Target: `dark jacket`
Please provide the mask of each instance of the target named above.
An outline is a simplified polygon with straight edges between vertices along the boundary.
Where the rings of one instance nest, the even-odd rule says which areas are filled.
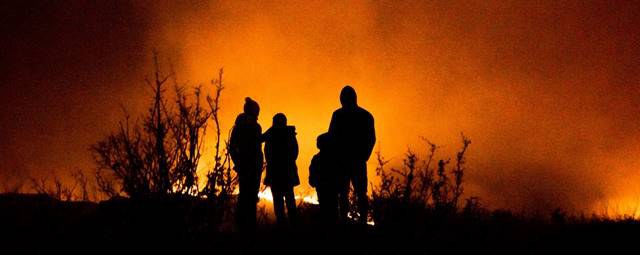
[[[256,118],[244,113],[240,113],[236,119],[230,138],[229,149],[230,155],[234,164],[234,168],[240,175],[245,169],[255,171],[254,173],[261,173],[263,162],[263,154],[261,148],[261,127],[257,122]]]
[[[311,163],[309,167],[309,183],[311,187],[318,188],[320,185],[321,179],[320,175],[322,171],[325,168],[323,162],[323,158],[321,154],[322,153],[318,153],[312,157]]]
[[[267,165],[267,171],[264,184],[273,188],[289,188],[299,185],[300,183],[297,171],[296,160],[298,156],[298,145],[294,126],[287,126],[285,127],[271,127],[263,136],[265,143],[265,153]]]
[[[358,106],[344,107],[337,110],[333,113],[328,133],[331,134],[339,159],[343,161],[367,161],[371,154],[376,141],[373,116],[366,110]]]
[[[309,167],[309,182],[310,186],[318,189],[329,190],[333,190],[337,184],[339,176],[336,176],[335,169],[331,156],[324,152],[320,152],[312,157],[311,163]]]

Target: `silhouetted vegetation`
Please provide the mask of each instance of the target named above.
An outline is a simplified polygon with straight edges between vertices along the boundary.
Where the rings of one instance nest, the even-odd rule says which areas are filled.
[[[222,139],[219,115],[221,97],[223,89],[223,70],[219,71],[217,78],[211,81],[212,88],[215,92],[213,96],[207,95],[204,100],[202,84],[191,89],[185,84],[179,84],[173,73],[165,74],[161,69],[157,55],[154,55],[155,72],[152,80],[147,80],[147,84],[153,90],[153,99],[147,113],[139,120],[134,120],[127,114],[119,124],[118,130],[92,146],[91,149],[98,167],[96,174],[96,184],[100,191],[108,197],[125,196],[135,199],[147,199],[155,197],[163,197],[177,199],[182,196],[205,199],[211,203],[212,215],[216,215],[215,226],[222,224],[223,218],[229,217],[231,195],[236,186],[237,178],[232,170],[226,143]],[[206,180],[200,181],[197,171],[204,153],[204,146],[208,128],[213,121],[215,145],[213,153],[213,167],[207,171]],[[169,81],[173,81],[173,95],[168,95]]]
[[[29,179],[30,185],[29,190],[41,195],[45,195],[51,198],[64,201],[89,201],[92,193],[95,197],[95,193],[90,191],[90,179],[80,170],[76,170],[71,172],[70,176],[73,180],[71,185],[65,184],[61,179],[56,176],[51,180],[47,177],[36,178],[32,177]],[[7,193],[19,193],[15,190],[14,191],[10,191]]]
[[[152,87],[154,95],[153,103],[141,123],[137,121],[132,122],[128,115],[119,125],[119,130],[91,147],[100,170],[110,170],[119,182],[121,191],[131,197],[142,197],[154,194],[198,194],[198,184],[196,171],[201,154],[203,142],[202,137],[206,130],[206,125],[209,114],[202,109],[200,102],[200,86],[194,89],[192,100],[188,100],[185,89],[175,84],[175,104],[170,105],[165,95],[167,88],[167,82],[172,74],[164,75],[160,69],[156,55],[154,59],[156,69],[153,81],[147,80],[148,85]]]
[[[276,228],[265,206],[258,207],[258,229],[248,238],[235,231],[233,217],[237,181],[228,150],[228,142],[223,140],[219,115],[221,98],[224,87],[222,69],[210,83],[213,94],[204,96],[204,86],[190,87],[177,81],[174,74],[162,72],[157,56],[154,56],[155,70],[153,78],[146,82],[153,91],[150,106],[143,116],[136,118],[126,114],[115,131],[90,147],[98,167],[93,180],[82,171],[73,171],[69,183],[57,178],[32,178],[28,181],[3,186],[5,194],[0,194],[0,225],[8,243],[13,243],[7,253],[67,251],[93,251],[98,247],[104,247],[103,252],[159,251],[163,253],[203,252],[228,254],[247,253],[268,253],[324,254],[331,253],[369,254],[428,253],[553,253],[561,251],[577,252],[577,248],[603,247],[609,249],[631,244],[640,227],[640,222],[631,217],[615,218],[597,216],[573,215],[560,209],[535,217],[529,217],[506,210],[489,210],[483,207],[480,198],[465,194],[466,157],[472,141],[462,133],[460,147],[453,159],[438,154],[440,147],[426,139],[427,149],[423,157],[411,150],[407,151],[400,167],[392,167],[378,150],[376,174],[380,182],[373,183],[369,225],[360,225],[355,195],[351,193],[350,217],[354,222],[345,222],[332,228],[323,225],[318,205],[299,201],[296,227],[291,233]],[[201,181],[197,171],[205,154],[204,147],[205,139],[214,139],[212,166]],[[26,240],[43,245],[33,246],[20,246]],[[212,122],[214,131],[213,138],[207,136]],[[27,191],[36,194],[19,194]]]
[[[388,161],[384,159],[380,151],[377,152],[377,163],[376,174],[380,179],[380,183],[373,188],[372,205],[373,217],[376,224],[383,225],[389,224],[394,225],[399,224],[404,221],[408,224],[413,224],[412,220],[417,217],[433,215],[446,216],[456,215],[461,209],[459,203],[464,191],[464,185],[463,180],[465,168],[465,154],[471,142],[467,137],[461,134],[462,146],[455,159],[454,166],[448,167],[452,161],[448,159],[438,159],[437,167],[433,165],[438,146],[425,139],[428,145],[426,160],[420,160],[417,154],[410,149],[405,155],[401,169],[387,167]],[[479,199],[472,197],[468,199],[463,211],[470,212],[479,210]]]

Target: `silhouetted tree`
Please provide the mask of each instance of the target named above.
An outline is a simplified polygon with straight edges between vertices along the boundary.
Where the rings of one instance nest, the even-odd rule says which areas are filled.
[[[198,177],[196,171],[202,154],[204,143],[204,138],[210,113],[200,105],[201,86],[195,88],[193,102],[189,103],[188,98],[185,93],[183,88],[176,86],[176,93],[177,97],[176,104],[178,107],[178,118],[174,119],[170,122],[175,145],[173,154],[175,165],[170,177],[171,183],[173,183],[175,191],[181,193],[195,195],[199,193],[198,184]]]
[[[456,165],[453,171],[454,178],[454,182],[452,190],[452,196],[451,203],[453,208],[458,208],[458,201],[460,197],[464,191],[463,183],[463,179],[465,167],[465,155],[466,151],[471,143],[471,142],[465,135],[461,133],[462,144],[462,148],[456,155]]]
[[[229,146],[228,141],[222,141],[219,114],[220,108],[221,94],[224,88],[223,81],[223,69],[219,69],[218,78],[211,81],[211,83],[215,90],[215,97],[207,96],[207,101],[210,108],[210,116],[213,121],[215,126],[215,130],[214,165],[212,169],[207,174],[207,183],[202,193],[211,199],[216,198],[221,201],[227,201],[237,185],[237,178],[232,170],[230,157],[228,147]],[[224,146],[224,148],[221,148],[221,141]]]
[[[173,73],[164,74],[161,70],[157,55],[154,53],[154,71],[153,81],[147,80],[147,84],[153,89],[153,102],[141,123],[135,122],[131,123],[129,115],[119,124],[119,129],[91,147],[99,171],[96,176],[99,188],[110,195],[116,195],[114,191],[115,186],[119,187],[125,194],[131,197],[147,196],[153,194],[171,194],[201,195],[217,189],[208,185],[200,191],[197,171],[200,160],[203,154],[205,137],[209,119],[213,116],[216,126],[218,144],[220,140],[220,128],[218,118],[218,104],[222,87],[222,70],[220,73],[216,88],[216,99],[206,98],[211,109],[202,106],[202,86],[195,87],[192,95],[186,92],[185,86],[178,84]],[[165,94],[168,79],[174,77],[175,102],[171,104]],[[216,146],[215,173],[220,172],[224,164],[220,159],[219,145]],[[110,170],[117,181],[117,186],[110,183],[107,175],[101,174],[100,170]],[[225,191],[230,190],[225,183]]]
[[[213,222],[213,226],[217,226],[224,222],[233,222],[231,210],[232,206],[228,206],[233,192],[236,188],[238,180],[236,175],[232,168],[229,150],[229,141],[222,141],[222,135],[219,115],[220,109],[222,92],[224,88],[223,79],[223,69],[220,69],[217,78],[210,81],[215,90],[214,96],[207,96],[207,102],[209,106],[209,117],[213,120],[215,130],[214,165],[207,173],[207,178],[205,187],[199,194],[206,197],[209,201],[213,202],[214,206],[213,219],[218,222]]]
[[[104,195],[108,199],[115,197],[120,195],[120,192],[117,186],[115,178],[114,178],[102,169],[98,169],[95,173],[95,182],[98,192]]]
[[[426,142],[428,146],[427,160],[425,161],[423,171],[419,171],[418,174],[417,192],[414,194],[418,200],[422,202],[427,203],[430,198],[432,194],[431,188],[435,181],[434,176],[434,172],[431,166],[438,146],[425,138],[421,138]]]

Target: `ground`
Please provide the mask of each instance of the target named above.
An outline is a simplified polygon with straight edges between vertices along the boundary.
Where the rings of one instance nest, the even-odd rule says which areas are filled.
[[[294,228],[280,228],[270,223],[262,223],[254,232],[242,233],[229,226],[220,231],[212,228],[210,209],[203,200],[159,199],[140,201],[125,199],[97,203],[87,202],[62,202],[43,195],[3,194],[0,198],[2,240],[5,254],[82,253],[128,254],[137,253],[184,254],[188,253],[209,254],[439,254],[444,253],[467,254],[515,254],[592,253],[599,250],[609,253],[635,249],[640,232],[640,222],[630,219],[609,220],[603,219],[557,219],[549,221],[540,219],[517,217],[506,211],[494,212],[485,217],[464,217],[434,218],[430,215],[420,219],[407,218],[404,222],[366,226],[354,224],[346,224],[330,227],[317,221],[317,209],[312,206],[303,210],[300,224]]]

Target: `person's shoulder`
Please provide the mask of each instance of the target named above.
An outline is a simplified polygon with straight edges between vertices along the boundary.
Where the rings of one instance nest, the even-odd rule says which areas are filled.
[[[358,105],[358,109],[357,107],[359,113],[368,117],[369,118],[373,118],[373,116],[370,112],[363,108],[359,106]]]
[[[296,127],[294,126],[287,126],[286,129],[289,134],[295,136],[297,135],[296,131]]]
[[[273,131],[272,128],[268,128],[264,133],[263,136],[268,139],[272,134]]]
[[[321,161],[321,157],[319,152],[312,157],[309,167],[312,169],[317,169]]]
[[[247,119],[247,115],[245,113],[242,113],[238,114],[235,120],[235,125],[241,125],[245,123],[246,123]]]
[[[349,116],[353,114],[353,109],[350,109],[342,107],[334,111],[333,116],[334,117],[343,118],[347,116]]]

